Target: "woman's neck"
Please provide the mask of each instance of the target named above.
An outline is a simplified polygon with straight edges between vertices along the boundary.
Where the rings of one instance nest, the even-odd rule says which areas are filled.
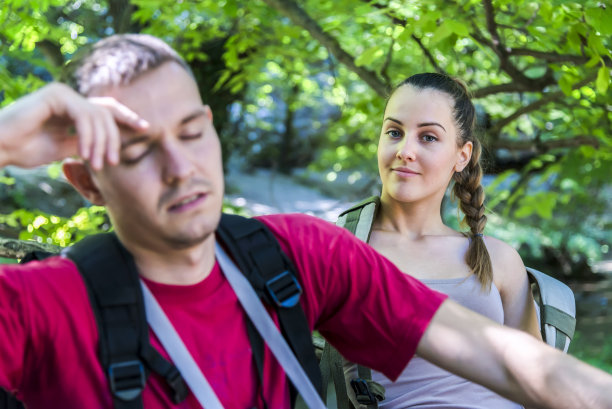
[[[374,224],[374,228],[382,231],[395,232],[408,237],[416,238],[428,235],[433,235],[448,234],[450,228],[443,224],[440,212],[441,205],[441,201],[437,201],[433,204],[433,200],[428,201],[410,202],[402,202],[383,194],[381,197],[381,206]]]

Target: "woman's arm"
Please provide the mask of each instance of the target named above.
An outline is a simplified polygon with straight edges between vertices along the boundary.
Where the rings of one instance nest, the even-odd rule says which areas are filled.
[[[417,353],[433,363],[465,378],[480,384],[510,399],[531,407],[562,409],[588,408],[593,409],[612,409],[612,376],[592,367],[541,342],[526,333],[502,326],[447,299],[442,305],[430,323],[418,346]]]
[[[486,237],[486,245],[492,260],[494,280],[500,292],[504,313],[504,325],[525,331],[540,340],[542,339],[534,301],[524,263],[516,250],[504,242],[491,237]]]

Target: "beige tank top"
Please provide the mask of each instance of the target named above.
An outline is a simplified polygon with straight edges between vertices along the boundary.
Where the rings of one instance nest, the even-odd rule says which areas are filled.
[[[383,385],[386,390],[386,399],[381,403],[380,408],[389,409],[415,408],[424,409],[519,409],[523,406],[512,402],[477,384],[473,383],[440,368],[415,355],[411,361],[395,383],[391,383],[383,374],[373,371],[373,380]],[[431,280],[420,280],[431,288],[449,295],[449,298],[501,324],[505,321],[500,294],[494,283],[489,292],[481,291],[481,285],[473,274],[472,275],[466,278]]]

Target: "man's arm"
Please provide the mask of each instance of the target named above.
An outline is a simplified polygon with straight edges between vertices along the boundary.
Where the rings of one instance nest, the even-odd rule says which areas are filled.
[[[0,167],[11,165],[29,168],[45,164],[78,154],[81,158],[90,161],[92,168],[100,169],[105,161],[110,164],[118,163],[120,144],[118,122],[143,132],[149,125],[129,109],[111,98],[94,98],[86,99],[64,84],[52,83],[35,92],[21,98],[11,105],[0,111]]]
[[[427,360],[456,374],[483,385],[510,399],[532,407],[563,409],[587,408],[592,409],[612,409],[612,376],[548,346],[526,333],[499,325],[467,309],[448,299],[441,306],[429,325],[418,346],[417,353]]]

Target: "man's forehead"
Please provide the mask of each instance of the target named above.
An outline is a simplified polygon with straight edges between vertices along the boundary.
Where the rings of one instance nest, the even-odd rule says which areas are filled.
[[[152,124],[157,121],[164,123],[172,122],[178,124],[197,111],[202,111],[204,107],[196,83],[187,71],[176,62],[168,62],[143,74],[128,84],[114,86],[96,90],[97,96],[112,97],[129,109],[141,116]]]

